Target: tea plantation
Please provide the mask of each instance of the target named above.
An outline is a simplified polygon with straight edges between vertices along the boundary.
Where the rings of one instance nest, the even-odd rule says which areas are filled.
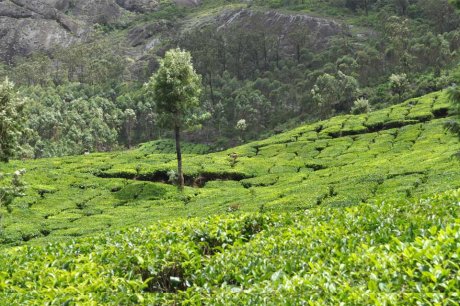
[[[130,151],[28,161],[15,161],[1,167],[3,172],[26,168],[27,194],[2,210],[0,270],[0,304],[127,305],[131,304],[174,305],[178,304],[247,305],[458,305],[460,290],[460,161],[452,157],[460,148],[458,139],[444,130],[443,124],[449,116],[449,105],[444,92],[436,92],[392,107],[361,115],[345,115],[295,129],[264,140],[247,144],[227,151],[209,154],[187,154],[184,158],[184,170],[188,186],[182,194],[168,180],[170,170],[175,169],[175,154],[166,154],[168,145],[152,143]],[[207,148],[190,146],[189,153],[206,153]]]

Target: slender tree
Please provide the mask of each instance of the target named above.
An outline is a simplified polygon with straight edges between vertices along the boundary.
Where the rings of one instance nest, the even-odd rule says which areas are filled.
[[[127,141],[128,148],[131,148],[132,142],[132,133],[135,126],[137,120],[135,111],[129,108],[125,110],[124,115],[124,124]]]
[[[184,180],[182,166],[182,160],[180,142],[180,135],[181,129],[187,125],[194,109],[199,106],[201,90],[202,90],[201,77],[194,69],[191,60],[191,56],[189,52],[178,49],[173,49],[166,52],[165,57],[161,60],[159,70],[150,79],[146,85],[147,91],[152,93],[156,102],[157,110],[163,118],[163,123],[173,128],[175,136],[178,167],[178,185],[181,191],[184,186]]]

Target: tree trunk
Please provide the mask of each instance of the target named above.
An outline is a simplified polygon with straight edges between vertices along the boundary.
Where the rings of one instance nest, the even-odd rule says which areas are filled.
[[[263,34],[263,51],[264,65],[264,69],[268,69],[268,58],[267,43],[266,39],[267,40],[265,32]]]
[[[182,191],[184,187],[184,178],[182,168],[182,160],[180,142],[180,128],[176,123],[175,128],[175,133],[176,149],[178,168],[178,187],[180,191]]]
[[[296,53],[297,63],[300,64],[301,50],[300,50],[301,48],[299,43],[297,43],[296,46]]]
[[[215,105],[215,101],[213,85],[212,80],[212,72],[210,68],[208,75],[209,75],[209,84],[210,88],[211,100],[214,107]]]

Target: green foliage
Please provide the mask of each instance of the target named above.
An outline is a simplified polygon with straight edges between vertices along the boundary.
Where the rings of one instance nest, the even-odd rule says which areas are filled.
[[[454,85],[450,87],[449,87],[447,91],[448,98],[453,105],[454,109],[457,114],[460,114],[460,90],[458,85]]]
[[[169,127],[183,127],[186,121],[187,116],[190,116],[199,105],[200,101],[201,87],[201,78],[195,71],[191,62],[191,57],[190,53],[179,49],[174,49],[167,51],[164,58],[160,63],[160,68],[145,86],[147,92],[153,96],[156,102],[157,110],[163,117],[163,123]]]
[[[332,75],[326,74],[319,76],[311,92],[313,99],[317,104],[319,112],[321,117],[327,117],[341,109],[348,109],[350,104],[354,101],[358,92],[358,82],[352,77],[346,75],[340,71],[339,71],[336,77]]]
[[[457,115],[457,117],[460,117],[460,91],[458,85],[454,85],[447,89],[447,95],[449,99],[449,100],[452,104],[455,111]],[[450,120],[445,123],[445,128],[449,130],[460,138],[460,124],[458,120],[459,119],[455,120]],[[460,152],[456,152],[457,157],[460,157]]]
[[[406,91],[409,84],[406,74],[392,74],[389,79],[391,89],[393,94],[397,94],[398,96],[398,102],[402,102],[402,97],[405,92]]]
[[[23,182],[21,178],[24,174],[26,170],[19,170],[10,175],[7,175],[0,173],[0,210],[4,205],[8,211],[12,211],[10,205],[16,197],[24,196],[25,187],[25,183]],[[5,180],[7,176],[12,176],[11,181],[5,184],[3,181]],[[0,223],[0,232],[2,229]],[[0,221],[2,217],[0,213]]]
[[[0,85],[0,162],[8,162],[10,158],[18,155],[20,138],[25,128],[24,122],[25,118],[23,111],[25,102],[19,98],[17,93],[14,88],[14,85],[6,78]]]
[[[361,97],[354,101],[353,106],[351,109],[351,113],[354,114],[367,113],[371,111],[371,108],[368,100],[364,98]]]
[[[455,304],[458,299],[458,250],[460,227],[458,220],[460,193],[456,190],[413,201],[377,201],[346,208],[320,207],[292,214],[242,214],[163,222],[148,227],[120,231],[95,237],[37,247],[12,248],[0,254],[0,286],[2,303],[31,303],[162,304],[189,304],[242,305],[271,303],[284,305],[308,303],[333,304],[357,304],[394,303],[408,304],[445,302]]]
[[[122,129],[127,123],[124,115],[118,106],[110,98],[93,94],[94,88],[73,83],[52,88],[30,87],[24,90],[22,94],[27,97],[29,102],[25,108],[25,113],[28,118],[27,126],[30,130],[29,134],[24,135],[22,141],[31,147],[31,151],[25,156],[30,157],[45,157],[80,154],[86,151],[107,151],[118,147],[118,139]]]
[[[182,166],[182,160],[180,144],[180,130],[187,126],[192,126],[190,122],[192,118],[199,118],[193,114],[200,104],[201,86],[201,77],[195,71],[192,64],[190,53],[179,49],[173,49],[166,52],[165,56],[160,63],[160,67],[156,73],[145,86],[147,93],[152,95],[156,101],[157,109],[163,120],[163,125],[174,129],[176,144],[176,148],[178,167],[178,185],[181,190],[184,186],[184,180]]]
[[[158,154],[154,151],[160,143],[149,143],[135,150],[21,162],[16,160],[2,166],[2,171],[9,172],[20,165],[27,169],[29,187],[22,197],[1,208],[4,218],[0,240],[4,247],[0,255],[0,304],[56,303],[99,304],[196,304],[239,305],[273,303],[278,305],[311,304],[424,304],[458,300],[458,266],[460,179],[459,161],[449,157],[458,150],[459,140],[443,129],[448,105],[447,91],[435,93],[369,114],[340,116],[311,125],[305,125],[262,141],[251,143],[222,152],[204,155],[188,155],[184,166],[187,185],[182,194],[167,182],[176,157],[172,154]],[[233,154],[238,157],[232,165],[228,158]],[[422,116],[426,111],[432,112],[430,119]],[[371,118],[380,125],[369,125]]]
[[[7,173],[26,167],[29,187],[25,192],[18,176],[1,182],[0,196],[8,205],[0,206],[2,221],[0,265],[0,304],[138,304],[283,305],[456,304],[459,299],[458,267],[460,179],[458,160],[450,158],[458,150],[459,140],[442,129],[447,121],[457,127],[455,110],[444,90],[386,108],[394,94],[400,100],[441,89],[456,78],[444,70],[456,63],[460,44],[455,1],[332,0],[276,1],[251,1],[249,16],[270,7],[335,17],[355,27],[323,42],[305,27],[290,32],[257,20],[250,25],[235,18],[219,30],[205,26],[233,2],[239,9],[243,1],[204,1],[200,8],[183,9],[165,1],[159,10],[147,15],[137,14],[127,23],[101,26],[108,40],[94,39],[94,43],[15,60],[12,67],[1,66],[0,75],[11,74],[17,82],[29,86],[21,89],[21,95],[31,98],[26,109],[30,131],[19,140],[30,152],[25,156],[44,157],[81,153],[90,149],[90,155],[2,163],[0,170]],[[172,141],[154,141],[127,152],[95,153],[164,136],[156,108],[188,117],[188,102],[196,106],[196,86],[182,87],[170,82],[157,100],[146,94],[139,84],[157,68],[156,57],[176,44],[190,51],[204,83],[202,112],[212,115],[202,131],[191,136],[211,141],[221,138],[226,146],[238,137],[255,138],[278,124],[301,114],[304,120],[313,120],[336,113],[349,113],[360,88],[376,111],[354,116],[344,114],[222,152],[209,154],[207,146],[186,144],[184,170],[187,186],[181,194],[167,182],[175,177]],[[154,48],[142,51],[142,62],[133,63],[115,42],[139,32],[162,42]],[[235,134],[235,124],[244,119],[246,127]],[[244,10],[228,12],[245,16]]]
[[[171,1],[162,1],[154,12],[125,15],[116,22],[95,26],[96,32],[90,35],[87,42],[44,53],[37,52],[25,58],[15,57],[11,63],[1,65],[0,75],[9,75],[18,85],[31,86],[41,85],[51,95],[55,87],[77,82],[93,86],[94,91],[83,100],[102,95],[112,101],[121,113],[131,108],[136,114],[136,122],[119,122],[117,126],[116,144],[126,147],[170,135],[163,129],[153,102],[140,88],[158,68],[158,58],[164,55],[165,50],[179,46],[191,52],[197,72],[203,75],[203,93],[200,114],[208,114],[208,119],[199,132],[195,128],[189,138],[195,141],[219,143],[218,147],[230,147],[242,140],[256,139],[277,132],[277,127],[289,120],[312,121],[340,113],[349,113],[357,96],[353,89],[359,87],[373,108],[377,109],[408,97],[418,96],[447,87],[455,78],[449,73],[458,61],[460,19],[454,3],[447,1],[420,0],[408,1],[381,0],[279,1],[220,1],[203,1],[200,6],[192,7],[177,6]],[[45,151],[41,156],[55,156],[80,153],[81,145],[71,143],[67,149],[64,141],[54,145],[46,141],[39,141],[33,138],[25,140],[29,157],[37,151]],[[341,30],[334,34],[325,29],[317,31],[304,24],[308,19],[304,14],[340,20]],[[403,93],[395,87],[393,96],[389,79],[392,74],[399,75],[406,74],[408,82]],[[235,133],[235,123],[244,118],[249,126],[244,133]],[[114,149],[112,130],[102,149]],[[325,75],[333,76],[335,80],[324,80]],[[312,94],[315,85],[322,85]],[[54,98],[41,95],[43,100]],[[275,13],[276,19],[266,16]],[[282,9],[268,12],[273,7]]]
[[[168,154],[175,154],[175,144],[173,140],[169,139],[164,139],[162,140],[158,140],[141,144],[139,147],[139,152],[143,152],[147,154],[153,154],[151,153],[161,154],[159,153]],[[211,148],[209,146],[202,144],[196,144],[188,142],[181,142],[181,150],[186,154],[206,154],[211,152]]]
[[[10,205],[11,213],[4,213],[4,234],[0,239],[0,243],[11,245],[48,242],[93,234],[99,231],[137,225],[148,225],[154,220],[171,219],[190,216],[202,217],[214,214],[227,214],[229,206],[238,207],[238,212],[256,212],[263,204],[265,212],[292,211],[317,206],[350,206],[382,196],[388,199],[405,198],[445,191],[460,186],[460,174],[457,160],[450,157],[458,151],[458,139],[443,129],[444,122],[455,118],[448,115],[449,104],[445,90],[407,101],[402,104],[366,114],[340,116],[313,124],[308,124],[261,141],[251,143],[218,153],[206,154],[209,147],[183,142],[185,157],[183,167],[186,186],[181,196],[168,182],[168,171],[176,168],[174,142],[170,140],[150,142],[130,151],[107,153],[93,153],[71,157],[9,162],[0,168],[1,172],[12,173],[17,169],[26,168],[28,188],[25,196],[14,200]]]

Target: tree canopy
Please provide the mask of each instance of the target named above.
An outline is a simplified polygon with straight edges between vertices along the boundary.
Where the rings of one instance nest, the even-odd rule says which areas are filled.
[[[156,73],[152,76],[146,86],[148,90],[152,93],[155,100],[157,110],[162,117],[162,125],[169,127],[176,127],[183,128],[186,121],[186,117],[192,114],[193,110],[200,105],[201,83],[201,76],[197,74],[192,64],[191,56],[189,52],[178,49],[168,50],[160,63],[160,67]]]
[[[19,141],[24,129],[24,115],[23,117],[24,102],[18,98],[14,88],[14,84],[7,79],[5,79],[0,85],[0,162],[6,162],[17,153],[19,146]]]
[[[187,117],[191,117],[194,109],[198,107],[200,103],[201,87],[201,76],[197,74],[193,66],[191,56],[189,52],[178,49],[172,49],[166,52],[165,57],[161,60],[159,69],[150,79],[146,85],[147,91],[152,93],[156,103],[157,110],[162,117],[163,125],[173,128],[175,133],[177,158],[178,164],[178,178],[179,188],[183,190],[184,180],[182,169],[182,161],[180,143],[180,132],[186,125],[189,121]]]

